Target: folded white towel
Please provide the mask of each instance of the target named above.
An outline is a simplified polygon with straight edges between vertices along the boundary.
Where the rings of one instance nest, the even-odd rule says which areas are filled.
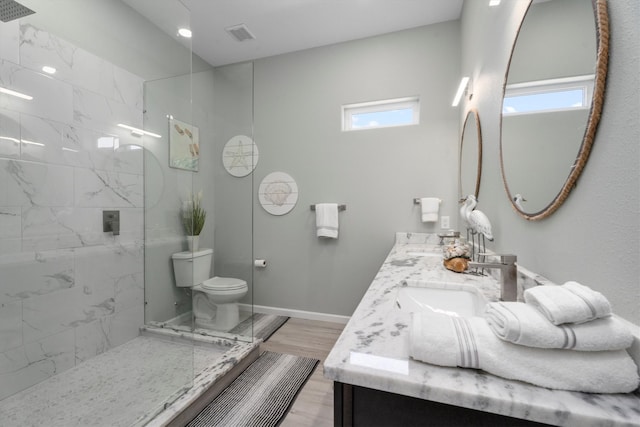
[[[480,369],[503,378],[522,381],[547,388],[598,393],[627,393],[636,389],[640,381],[635,363],[625,350],[590,352],[554,349],[542,349],[518,345],[503,341],[492,332],[484,318],[477,317],[467,318],[454,317],[443,314],[433,314],[413,313],[410,327],[409,348],[411,357],[417,360],[442,366]]]
[[[438,198],[420,198],[421,210],[421,214],[422,222],[435,222],[438,220],[438,216],[439,208],[441,200]]]
[[[609,302],[602,294],[576,282],[570,281],[560,286],[538,286],[528,289],[524,293],[524,301],[533,305],[541,311],[553,324],[557,325],[565,323],[581,323],[604,317],[611,315],[611,307]]]
[[[339,226],[338,219],[338,204],[334,203],[321,203],[315,205],[317,236],[337,239]]]
[[[542,348],[557,348],[587,351],[619,350],[629,348],[633,341],[633,336],[630,330],[619,320],[611,316],[595,320],[587,323],[554,325],[536,308],[528,304],[520,302],[497,302],[487,304],[485,311],[485,318],[493,332],[501,339],[520,345]]]

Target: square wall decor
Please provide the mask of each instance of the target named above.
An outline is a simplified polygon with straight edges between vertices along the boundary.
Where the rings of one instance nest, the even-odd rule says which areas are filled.
[[[198,172],[199,160],[199,132],[197,127],[170,117],[169,120],[169,166],[175,168]]]

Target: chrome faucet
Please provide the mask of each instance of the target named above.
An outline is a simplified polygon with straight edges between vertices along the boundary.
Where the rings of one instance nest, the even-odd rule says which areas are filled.
[[[448,232],[443,234],[441,233],[437,234],[437,235],[440,239],[439,245],[442,246],[445,244],[445,238],[452,239],[456,239],[460,237],[460,232],[458,231],[449,230]]]
[[[468,268],[491,268],[500,269],[501,299],[503,301],[517,301],[517,268],[516,264],[517,259],[517,255],[507,254],[502,255],[496,254],[479,254],[482,255],[492,255],[500,257],[500,262],[468,262]]]

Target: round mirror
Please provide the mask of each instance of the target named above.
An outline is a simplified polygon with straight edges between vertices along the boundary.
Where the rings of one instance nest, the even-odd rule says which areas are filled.
[[[530,5],[523,21],[513,48],[505,82],[502,116],[500,152],[503,181],[509,198],[516,211],[527,220],[543,219],[555,212],[568,196],[586,163],[593,143],[602,108],[607,71],[609,30],[606,0],[534,0]]]
[[[479,192],[482,168],[482,142],[480,122],[478,113],[475,109],[468,112],[464,122],[460,145],[459,170],[459,198],[461,199],[472,193],[477,198]]]

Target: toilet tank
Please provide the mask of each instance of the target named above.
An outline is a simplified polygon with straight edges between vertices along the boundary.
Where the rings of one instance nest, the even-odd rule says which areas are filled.
[[[188,251],[176,253],[172,255],[174,271],[174,275],[177,287],[192,287],[205,281],[210,278],[210,274],[213,250],[211,249],[202,249],[194,252]]]

